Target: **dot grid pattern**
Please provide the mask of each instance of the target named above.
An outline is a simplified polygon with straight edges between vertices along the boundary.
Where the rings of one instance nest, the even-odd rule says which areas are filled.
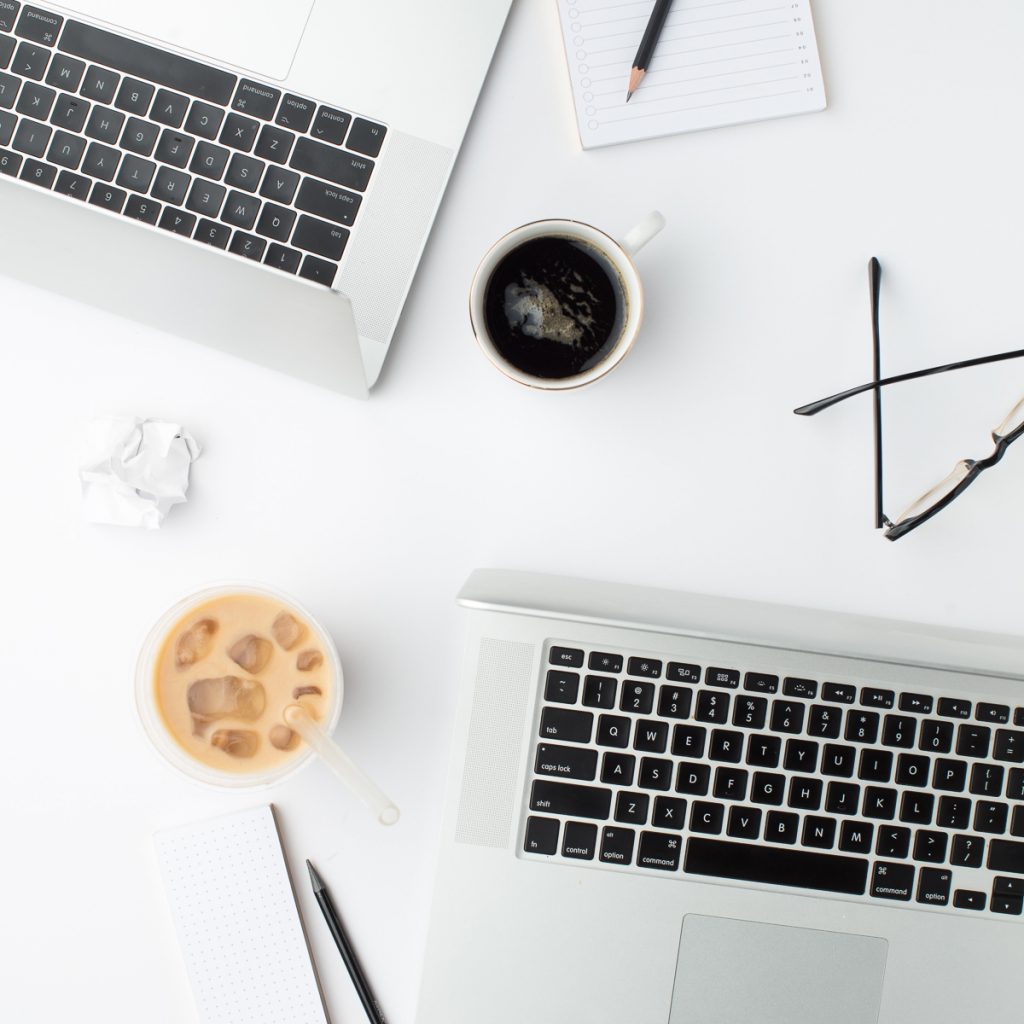
[[[326,1024],[327,1018],[290,881],[272,811],[269,805],[155,834],[154,842],[192,989],[202,1024]]]

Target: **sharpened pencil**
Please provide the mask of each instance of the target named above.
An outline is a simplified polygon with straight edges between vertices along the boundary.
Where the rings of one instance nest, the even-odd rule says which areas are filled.
[[[671,6],[672,0],[656,0],[655,4],[635,58],[630,73],[626,101],[629,101],[645,76]]]

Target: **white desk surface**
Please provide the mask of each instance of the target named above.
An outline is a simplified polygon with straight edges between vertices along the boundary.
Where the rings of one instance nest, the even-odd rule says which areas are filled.
[[[332,887],[389,1020],[411,1023],[427,916],[462,632],[453,595],[474,566],[525,568],[1020,633],[1024,449],[1016,450],[935,521],[893,546],[872,530],[871,401],[861,398],[810,421],[792,416],[793,406],[869,378],[871,368],[865,261],[874,253],[883,260],[883,364],[892,372],[1020,346],[1024,335],[1020,110],[1024,8],[1013,0],[986,0],[965,11],[929,0],[816,0],[814,8],[830,104],[826,113],[586,153],[578,149],[554,0],[517,0],[378,391],[360,404],[0,279],[3,575],[0,604],[4,723],[0,733],[0,990],[6,1020],[180,1023],[196,1019],[150,845],[152,830],[271,799],[276,805],[334,1021],[361,1021],[361,1010],[299,868],[310,856]],[[297,595],[328,624],[342,652],[349,688],[338,737],[399,802],[405,815],[395,830],[378,828],[318,764],[263,796],[207,791],[177,777],[151,751],[135,720],[130,689],[136,645],[171,600],[210,580],[263,579]],[[619,232],[656,205],[670,226],[642,255],[648,318],[637,348],[612,376],[582,393],[537,395],[506,382],[477,351],[466,320],[466,290],[479,255],[507,228],[541,216],[574,216]],[[80,523],[76,444],[88,417],[114,412],[178,419],[204,443],[190,500],[152,534]],[[1024,365],[1011,363],[895,388],[886,400],[890,514],[945,474],[958,457],[987,455],[990,430],[1024,391]]]

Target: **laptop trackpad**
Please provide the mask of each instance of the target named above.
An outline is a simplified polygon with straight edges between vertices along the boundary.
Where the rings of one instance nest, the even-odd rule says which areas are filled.
[[[222,62],[253,71],[260,76],[282,79],[287,76],[314,0],[290,0],[286,3],[268,3],[263,0],[249,4],[240,4],[235,0],[175,0],[169,3],[148,3],[137,0],[65,0],[65,6],[114,28],[122,28]]]
[[[819,1024],[877,1024],[888,943],[885,939],[703,916],[691,915],[684,917],[669,1024]]]

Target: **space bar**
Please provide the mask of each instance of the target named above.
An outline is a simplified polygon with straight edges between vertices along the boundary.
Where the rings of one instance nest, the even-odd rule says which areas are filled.
[[[690,837],[682,870],[688,873],[744,881],[860,895],[865,892],[869,861],[865,859]]]
[[[162,86],[226,106],[231,99],[237,79],[234,75],[160,49],[73,20],[67,22],[58,45],[59,50],[130,75],[154,82]]]

